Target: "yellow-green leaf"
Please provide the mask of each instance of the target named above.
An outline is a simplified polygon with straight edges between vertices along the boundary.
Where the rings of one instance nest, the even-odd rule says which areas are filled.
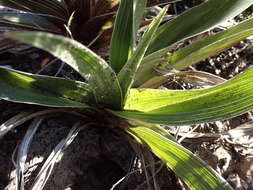
[[[117,115],[128,119],[144,121],[149,123],[173,125],[179,125],[192,124],[215,121],[224,119],[241,114],[250,110],[253,109],[253,67],[233,79],[211,88],[198,90],[170,90],[148,89],[132,89],[129,94],[124,108],[126,111],[113,112]]]
[[[188,150],[176,142],[168,138],[161,133],[157,130],[153,130],[149,128],[139,126],[126,129],[133,137],[137,138],[142,141],[144,145],[145,145],[158,157],[173,171],[179,176],[182,181],[192,190],[232,190],[232,188],[227,182],[205,163],[200,159]]]

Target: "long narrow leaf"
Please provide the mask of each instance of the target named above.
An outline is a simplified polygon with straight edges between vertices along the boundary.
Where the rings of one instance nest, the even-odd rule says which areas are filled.
[[[0,15],[0,26],[5,27],[15,27],[21,29],[29,29],[45,31],[58,32],[60,32],[60,28],[59,28],[49,21],[46,17],[40,16],[37,15],[32,13],[17,12],[1,12]]]
[[[21,112],[18,114],[14,116],[2,124],[0,126],[0,139],[2,139],[2,137],[10,131],[14,129],[16,127],[22,124],[28,120],[25,120],[24,122],[24,118],[26,118],[31,114],[33,113],[33,109],[32,111],[26,112]]]
[[[226,81],[226,80],[220,77],[206,72],[196,71],[182,71],[180,72],[170,73],[160,76],[153,77],[153,78],[148,81],[140,86],[140,88],[158,88],[160,87],[168,81],[170,80],[177,79],[186,83],[188,83],[196,87],[209,87],[214,86],[218,84],[220,84]]]
[[[75,107],[84,108],[88,106],[83,103],[78,102],[70,100],[71,99],[80,100],[84,101],[84,100],[88,101],[90,95],[89,89],[85,83],[78,82],[62,79],[48,77],[44,77],[36,75],[28,74],[0,67],[0,99],[16,102],[35,104],[47,106],[58,107]]]
[[[69,15],[67,8],[63,6],[64,5],[57,0],[13,0],[0,0],[0,5],[3,6],[19,10],[25,11],[42,14],[47,15],[55,16],[56,17],[67,20],[68,18],[68,13]]]
[[[120,5],[114,26],[114,29],[111,43],[110,54],[110,64],[117,74],[122,68],[131,56],[133,52],[134,43],[135,41],[139,25],[144,13],[147,1],[148,0],[122,0],[120,4]]]
[[[133,83],[135,76],[137,70],[146,51],[148,47],[152,37],[159,25],[162,20],[163,17],[166,12],[167,9],[166,6],[152,22],[149,26],[149,27],[145,32],[141,41],[133,55],[125,65],[122,69],[118,75],[119,80],[122,90],[123,97],[125,98],[126,95],[128,91]]]
[[[172,66],[176,69],[183,69],[201,60],[214,55],[226,49],[234,44],[239,41],[242,40],[247,37],[253,35],[253,19],[250,19],[246,21],[231,28],[221,32],[217,33],[216,35],[210,36],[206,38],[196,42],[172,54],[167,57],[169,64],[174,65]]]
[[[127,61],[131,55],[133,51],[133,40],[134,42],[133,35],[133,4],[135,0],[121,0],[119,9],[117,14],[112,37],[110,49],[110,64],[116,73],[118,73]]]
[[[16,176],[16,189],[19,190],[24,190],[24,176],[26,160],[30,146],[32,140],[38,128],[43,120],[43,118],[36,118],[38,119],[34,119],[34,120],[29,127],[19,147],[19,149],[17,157],[17,161]]]
[[[34,46],[40,48],[49,52],[58,58],[65,62],[78,72],[86,79],[93,90],[97,101],[97,103],[102,103],[115,108],[119,108],[121,105],[121,91],[119,83],[115,73],[107,63],[101,58],[89,49],[76,41],[60,36],[47,33],[39,32],[28,32],[24,33],[20,32],[13,32],[8,35],[9,37]]]
[[[139,26],[144,16],[145,9],[147,4],[147,0],[134,0],[133,5],[133,39],[136,40],[137,32],[138,32]]]
[[[71,129],[68,134],[68,136],[60,141],[50,154],[43,165],[41,169],[37,175],[32,185],[31,190],[42,190],[46,184],[46,183],[50,176],[52,172],[57,159],[62,152],[69,146],[70,146],[73,141],[77,136],[81,129],[78,123],[71,128]]]
[[[169,54],[167,53],[171,50],[170,46],[159,51],[153,53],[147,56],[143,59],[142,63],[137,72],[135,80],[135,86],[137,87],[141,85],[145,82],[152,79],[152,78],[158,76],[154,69],[165,68],[169,68],[167,69],[173,68],[179,70],[183,69],[203,59],[207,58],[216,54],[228,48],[237,42],[253,34],[253,18],[246,21],[228,29],[211,36],[205,38],[193,43],[190,45],[175,52],[176,53]]]
[[[212,28],[216,25],[226,20],[231,19],[236,16],[251,5],[253,4],[252,0],[209,0],[204,3],[198,6],[187,11],[173,20],[165,24],[159,28],[157,33],[154,36],[150,45],[150,47],[146,53],[149,54],[158,50],[166,47],[185,38],[190,37],[197,34],[205,31]]]
[[[132,89],[126,102],[125,110],[129,111],[113,112],[117,115],[125,118],[158,124],[177,125],[193,124],[213,121],[225,119],[248,111],[253,109],[253,67],[251,69],[229,81],[221,84],[215,87],[202,90],[190,90],[186,91],[168,90],[137,89]]]
[[[162,134],[149,128],[143,127],[134,127],[126,130],[135,138],[138,138],[145,145],[158,157],[164,162],[165,162],[167,166],[179,176],[184,183],[188,185],[188,187],[192,190],[232,190],[232,188],[227,182],[205,163],[188,150],[182,146],[170,139],[166,137]]]

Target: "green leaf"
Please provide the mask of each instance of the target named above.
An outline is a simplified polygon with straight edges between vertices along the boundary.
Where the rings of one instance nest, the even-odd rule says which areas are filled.
[[[136,87],[142,86],[146,82],[152,79],[158,75],[154,70],[167,69],[172,69],[172,68],[180,70],[201,60],[207,58],[220,52],[228,48],[237,42],[253,34],[253,18],[246,21],[237,25],[226,30],[205,38],[193,43],[190,45],[175,52],[176,53],[168,54],[168,53],[172,48],[172,46],[163,49],[155,52],[143,58],[143,60],[137,72],[134,85]]]
[[[45,31],[58,32],[60,32],[60,28],[57,27],[52,23],[47,20],[46,17],[36,15],[36,14],[31,13],[17,12],[19,13],[13,12],[1,12],[0,15],[0,26],[5,27],[13,27],[23,29],[29,29]]]
[[[208,30],[212,28],[216,25],[226,20],[231,19],[236,16],[251,5],[253,4],[252,0],[209,0],[200,5],[187,11],[173,20],[168,22],[159,28],[153,38],[149,48],[146,54],[149,54],[156,51],[171,45],[181,40],[192,36],[197,34]]]
[[[147,3],[147,0],[134,0],[133,5],[133,38],[135,41],[136,37],[139,27],[140,24],[143,19],[144,14]]]
[[[179,50],[172,54],[167,57],[169,64],[173,65],[174,68],[180,70],[185,68],[197,62],[214,55],[228,48],[237,42],[238,42],[249,36],[253,35],[253,18],[224,31],[218,33],[214,35],[207,37],[192,44],[184,48]]]
[[[116,73],[118,73],[127,61],[131,55],[133,51],[133,40],[134,42],[133,35],[133,2],[136,0],[121,0],[119,8],[117,13],[116,20],[114,24],[114,28],[112,36],[111,44],[110,49],[110,64]]]
[[[96,99],[97,103],[101,103],[113,108],[119,108],[121,105],[121,91],[118,80],[115,73],[105,61],[89,49],[76,41],[60,36],[47,33],[39,32],[15,32],[7,34],[8,36],[21,42],[29,44],[47,51],[55,56],[65,62],[78,72],[87,80],[93,91],[93,93]]]
[[[227,182],[205,163],[200,159],[188,150],[179,144],[168,138],[161,133],[159,131],[144,127],[133,127],[126,130],[135,138],[142,141],[143,144],[145,145],[158,157],[173,171],[179,176],[182,181],[192,190],[232,190],[232,188]]]
[[[166,59],[169,53],[167,52],[171,51],[173,46],[169,46],[146,56],[143,59],[137,71],[134,82],[134,87],[138,87],[147,81],[157,76],[156,68],[163,68],[170,69],[173,67],[168,64]]]
[[[134,42],[136,38],[137,33],[140,22],[143,17],[144,11],[146,6],[147,0],[122,0],[117,14],[113,32],[110,50],[110,63],[112,67],[115,71],[117,73],[119,72],[131,56],[133,52]]]
[[[241,114],[250,110],[253,108],[253,67],[233,79],[211,88],[199,90],[186,90],[188,91],[168,90],[142,89],[132,89],[127,99],[124,109],[128,111],[114,112],[113,113],[124,118],[146,122],[150,123],[172,125],[180,125],[193,124],[220,120]]]
[[[4,99],[4,100],[22,103],[34,104],[53,107],[71,107],[84,108],[89,107],[85,104],[77,101],[88,101],[91,95],[88,87],[85,83],[68,80],[50,77],[29,74],[27,73],[14,71],[6,68],[0,67],[0,99]]]
[[[126,94],[127,96],[128,91],[133,83],[135,76],[137,70],[148,47],[148,46],[153,35],[161,22],[164,15],[166,13],[167,7],[165,7],[152,22],[149,26],[148,28],[143,35],[143,37],[138,46],[132,57],[127,62],[119,73],[118,76],[120,84],[122,89],[122,93],[125,101]]]
[[[68,11],[66,7],[61,3],[57,0],[0,0],[0,5],[3,6],[19,10],[36,13],[47,15],[50,15],[57,18],[67,20],[68,16]]]

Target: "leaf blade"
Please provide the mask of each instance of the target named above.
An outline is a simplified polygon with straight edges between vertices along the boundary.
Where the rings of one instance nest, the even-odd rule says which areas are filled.
[[[47,33],[41,32],[13,32],[8,34],[8,36],[21,42],[29,44],[47,51],[55,56],[65,62],[75,70],[78,72],[86,79],[93,90],[97,103],[101,103],[105,104],[114,108],[119,108],[121,105],[121,91],[119,83],[115,73],[107,63],[101,58],[89,49],[78,42],[64,37]]]
[[[253,19],[249,19],[233,27],[226,30],[205,38],[189,45],[184,48],[181,49],[172,54],[167,57],[168,62],[176,69],[180,70],[185,68],[197,62],[206,58],[214,55],[218,53],[249,36],[253,35]]]
[[[67,9],[63,4],[56,0],[39,0],[35,1],[17,0],[0,0],[0,5],[3,6],[19,10],[23,11],[36,13],[54,16],[62,19],[66,19],[67,20],[68,15],[68,11]]]
[[[47,17],[39,16],[38,15],[31,13],[17,12],[1,12],[0,15],[0,26],[5,27],[14,27],[20,29],[24,29],[37,30],[55,32],[61,32],[61,29],[45,18]]]
[[[110,63],[112,67],[115,71],[116,73],[120,72],[120,71],[128,60],[129,60],[132,55],[136,37],[139,25],[141,20],[143,16],[147,1],[148,0],[122,0],[119,7],[114,25],[114,28],[112,36],[110,51]]]
[[[135,89],[131,91],[125,106],[126,111],[114,112],[117,115],[129,119],[138,120],[155,124],[178,125],[194,124],[221,120],[235,116],[253,109],[253,67],[247,71],[231,80],[211,88],[199,90],[178,91],[174,90]]]
[[[133,2],[136,0],[121,0],[119,8],[116,16],[116,20],[114,24],[114,28],[110,47],[110,64],[115,71],[117,73],[118,73],[127,61],[131,55],[133,51]]]
[[[201,160],[189,151],[182,146],[170,139],[166,137],[161,133],[156,130],[155,131],[149,128],[143,127],[133,127],[126,130],[132,135],[137,138],[142,140],[145,145],[164,162],[165,162],[167,166],[175,172],[181,179],[183,181],[193,190],[197,190],[202,189],[211,190],[215,189],[220,190],[232,190],[232,187],[221,177],[213,170],[209,167]]]
[[[137,48],[132,57],[128,61],[122,69],[118,75],[119,80],[121,88],[122,88],[123,99],[125,99],[126,96],[132,84],[133,84],[136,72],[146,51],[151,40],[151,38],[158,27],[165,13],[166,13],[167,7],[165,7],[152,22],[149,26],[149,27],[143,35],[143,37]]]
[[[174,43],[197,34],[208,30],[212,28],[216,25],[226,20],[231,19],[236,16],[251,5],[253,4],[251,0],[243,0],[245,1],[237,0],[224,0],[222,1],[218,0],[208,0],[200,5],[187,11],[173,20],[165,24],[157,30],[158,31],[153,38],[149,49],[146,54],[149,54],[158,50],[164,48],[173,44]],[[169,33],[171,35],[168,37]]]
[[[86,93],[87,97],[79,92],[86,92],[85,85],[82,83],[62,79],[45,77],[37,76],[16,71],[0,67],[0,89],[1,87],[0,95],[0,99],[4,99],[4,100],[22,103],[34,104],[53,107],[73,107],[84,108],[89,107],[85,104],[69,99],[72,98],[87,99],[88,101],[90,95],[88,91]]]

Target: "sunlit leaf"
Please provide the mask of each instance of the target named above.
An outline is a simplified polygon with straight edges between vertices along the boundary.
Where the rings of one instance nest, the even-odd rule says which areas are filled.
[[[231,19],[236,16],[247,8],[253,4],[252,0],[207,0],[207,1],[198,6],[187,11],[173,20],[168,22],[159,28],[153,38],[149,48],[146,54],[149,54],[158,50],[166,47],[185,38],[192,36],[210,29],[222,22],[226,20]]]
[[[117,74],[118,73],[132,55],[138,28],[141,20],[143,16],[146,5],[146,0],[121,0],[119,8],[114,25],[114,28],[111,42],[110,51],[110,64]]]
[[[147,4],[147,0],[134,0],[133,5],[133,38],[135,41],[139,27],[140,24],[143,19],[144,15],[143,15]]]
[[[205,163],[192,153],[188,150],[179,144],[168,138],[161,133],[159,131],[144,127],[133,127],[126,130],[135,138],[138,138],[146,146],[158,157],[173,171],[179,176],[182,181],[192,190],[232,190],[232,188],[227,182]]]
[[[8,34],[8,36],[21,42],[29,44],[47,51],[55,56],[65,62],[78,72],[87,80],[93,91],[93,93],[96,99],[97,103],[102,103],[109,106],[116,108],[121,107],[121,91],[116,75],[107,63],[107,62],[100,57],[89,49],[76,41],[60,36],[47,33],[39,32],[15,32]]]
[[[115,71],[117,73],[118,73],[127,61],[131,55],[133,51],[133,40],[134,42],[133,35],[133,2],[136,0],[121,0],[119,9],[117,13],[116,20],[114,24],[114,28],[110,47],[110,64]]]
[[[24,188],[24,180],[25,166],[27,157],[31,142],[37,130],[41,124],[41,123],[43,120],[43,118],[36,118],[38,119],[34,119],[34,120],[30,125],[19,147],[17,157],[16,177],[17,190],[23,190]]]
[[[129,119],[158,124],[177,125],[193,124],[214,121],[232,117],[253,109],[253,68],[243,73],[231,80],[211,88],[200,90],[166,90],[144,89],[132,89],[129,94],[124,109],[127,111],[113,112],[117,115]]]
[[[183,69],[197,62],[214,55],[230,47],[237,42],[244,39],[249,36],[253,35],[253,19],[250,19],[246,21],[231,28],[208,37],[191,44],[188,46],[179,50],[172,54],[168,56],[168,62],[176,69]]]
[[[78,101],[83,100],[81,101],[87,102],[91,93],[88,87],[85,83],[77,82],[63,79],[34,75],[16,71],[0,67],[0,99],[16,102],[41,105],[53,107],[73,107],[84,108],[88,107],[87,105]]]
[[[154,69],[158,69],[165,68],[169,69],[173,68],[179,70],[184,69],[189,66],[197,62],[214,55],[230,47],[237,42],[244,39],[249,36],[253,35],[253,18],[248,20],[228,29],[195,42],[173,53],[168,54],[172,47],[168,47],[153,53],[145,57],[144,58],[140,67],[137,72],[135,80],[135,86],[138,87],[149,80],[152,80],[152,78],[158,76]]]
[[[166,6],[152,22],[149,26],[148,28],[143,35],[142,39],[139,44],[131,59],[129,59],[118,75],[119,80],[122,90],[123,97],[125,97],[128,92],[129,89],[133,83],[135,76],[137,70],[145,53],[147,49],[151,39],[157,28],[162,20],[163,17],[166,12],[167,8]]]

